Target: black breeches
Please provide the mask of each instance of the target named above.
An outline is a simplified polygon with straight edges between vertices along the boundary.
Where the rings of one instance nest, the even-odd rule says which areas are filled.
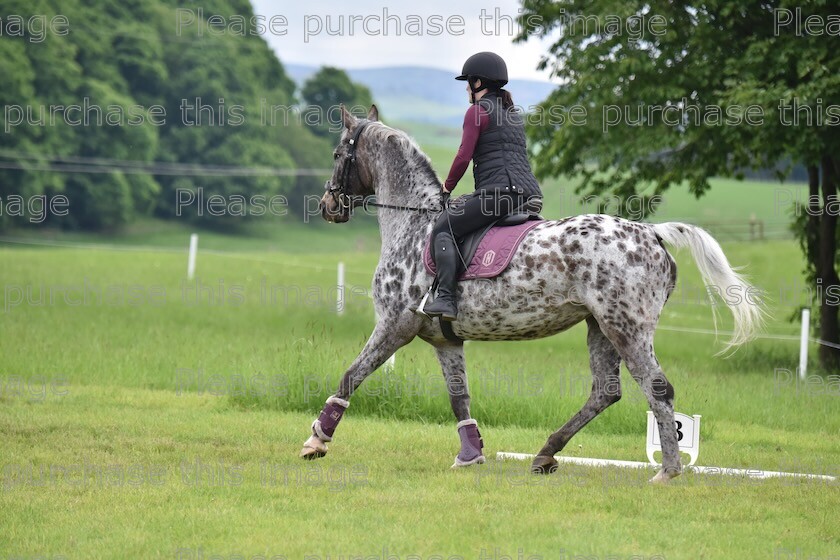
[[[512,213],[523,205],[527,201],[523,195],[482,191],[476,191],[470,195],[461,199],[441,214],[432,230],[432,240],[440,233],[451,233],[456,241],[467,234],[484,227]]]

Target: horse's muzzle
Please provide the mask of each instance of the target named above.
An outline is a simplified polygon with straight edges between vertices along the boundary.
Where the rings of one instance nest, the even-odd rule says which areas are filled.
[[[332,192],[327,192],[322,197],[319,203],[320,211],[323,219],[329,222],[338,223],[348,222],[349,218],[349,208],[341,204],[338,197]]]

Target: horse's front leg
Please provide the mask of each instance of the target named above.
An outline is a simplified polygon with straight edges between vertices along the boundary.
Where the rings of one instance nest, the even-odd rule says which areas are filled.
[[[391,322],[381,320],[376,326],[363,349],[344,374],[336,393],[328,398],[319,416],[312,424],[312,434],[304,444],[300,457],[307,459],[323,458],[327,451],[326,443],[332,440],[336,428],[344,412],[349,405],[349,400],[352,394],[365,379],[401,347],[408,343],[414,337]]]
[[[463,344],[448,343],[436,347],[437,356],[442,368],[447,387],[451,405],[456,418],[461,445],[460,451],[456,457],[452,467],[457,468],[486,462],[482,452],[483,442],[475,420],[470,418],[470,399],[466,374]]]

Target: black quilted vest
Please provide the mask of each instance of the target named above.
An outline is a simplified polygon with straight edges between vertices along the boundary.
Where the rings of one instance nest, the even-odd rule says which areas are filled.
[[[489,115],[489,125],[480,135],[473,156],[473,173],[477,190],[499,190],[503,192],[517,191],[527,197],[542,196],[540,188],[533,174],[527,157],[523,118],[516,110],[504,110],[501,97],[496,92],[489,92],[477,102]]]

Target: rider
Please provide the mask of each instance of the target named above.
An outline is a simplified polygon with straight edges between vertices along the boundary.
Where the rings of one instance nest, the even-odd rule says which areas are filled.
[[[466,112],[463,124],[462,141],[443,187],[442,197],[445,201],[463,175],[472,158],[475,192],[456,208],[445,208],[432,230],[433,248],[438,281],[437,298],[423,310],[428,316],[438,316],[445,321],[454,321],[457,315],[456,286],[461,257],[456,248],[456,240],[473,231],[486,226],[514,212],[534,198],[541,199],[542,194],[527,157],[523,118],[513,104],[510,93],[502,88],[508,81],[507,66],[500,56],[491,52],[480,52],[467,59],[457,80],[466,80],[471,105]]]

